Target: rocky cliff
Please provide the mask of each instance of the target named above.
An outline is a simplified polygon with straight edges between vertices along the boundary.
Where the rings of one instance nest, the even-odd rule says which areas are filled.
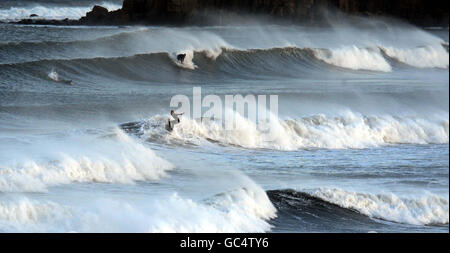
[[[207,25],[235,23],[245,23],[249,21],[248,15],[254,15],[265,18],[275,22],[304,23],[319,24],[339,12],[362,16],[380,16],[395,17],[420,26],[448,26],[448,5],[440,1],[429,0],[309,0],[124,0],[122,8],[118,10],[109,12],[104,7],[96,6],[84,17],[74,23],[86,25],[94,24],[99,25],[103,24],[112,25],[144,24],[167,25]]]

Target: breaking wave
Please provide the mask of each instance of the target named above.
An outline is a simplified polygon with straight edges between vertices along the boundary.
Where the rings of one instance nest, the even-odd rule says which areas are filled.
[[[254,49],[244,50],[218,47],[199,51],[191,50],[182,50],[171,52],[151,53],[120,57],[106,57],[74,59],[53,59],[19,63],[1,64],[3,71],[25,71],[40,78],[47,79],[46,75],[51,69],[60,70],[67,70],[70,79],[81,78],[79,72],[86,74],[81,76],[87,78],[92,75],[101,76],[112,76],[125,79],[155,81],[179,81],[179,68],[194,72],[189,75],[190,80],[217,80],[221,78],[243,78],[262,79],[266,77],[280,76],[284,78],[313,76],[319,74],[325,78],[332,73],[341,72],[369,71],[374,72],[389,72],[406,66],[420,68],[448,68],[448,54],[443,48],[437,49],[431,47],[406,50],[388,48],[380,49],[366,49],[354,47],[331,50],[327,49],[291,48]],[[186,57],[183,63],[176,60],[176,54],[185,53]],[[391,65],[392,61],[404,63],[402,65]]]
[[[170,143],[188,143],[196,145],[201,145],[205,143],[214,143],[222,145],[229,145],[247,148],[289,150],[293,150],[305,148],[326,148],[335,149],[376,147],[381,145],[410,144],[449,143],[449,123],[448,118],[441,118],[429,119],[416,117],[396,116],[371,116],[348,112],[345,116],[335,116],[315,115],[296,119],[274,120],[270,122],[270,131],[261,131],[257,124],[237,114],[235,118],[239,127],[228,131],[220,122],[214,121],[183,119],[180,124],[176,125],[173,132],[169,134],[164,130],[165,117],[157,115],[145,121],[129,125],[122,125],[122,128],[129,132],[136,134],[147,140]]]
[[[388,56],[408,65],[413,67],[420,68],[448,68],[449,64],[449,55],[445,48],[440,46],[433,47],[429,46],[426,46],[409,49],[398,49],[391,47],[381,49],[388,55]]]
[[[416,197],[399,197],[392,193],[382,194],[376,194],[353,192],[335,188],[324,188],[303,192],[292,190],[274,190],[268,191],[269,197],[277,208],[286,210],[291,215],[298,217],[297,219],[311,219],[311,213],[314,213],[313,218],[320,220],[321,224],[329,222],[333,224],[344,218],[346,222],[356,221],[369,223],[369,220],[364,221],[363,216],[380,221],[387,221],[415,225],[447,225],[449,222],[449,207],[448,198],[443,198],[433,194],[428,194]]]
[[[378,49],[369,49],[354,47],[343,48],[331,50],[313,50],[316,57],[328,63],[339,67],[357,70],[370,70],[377,71],[388,72],[392,71],[392,68],[388,61],[381,55]]]
[[[129,200],[122,200],[102,197],[91,201],[88,206],[81,207],[76,205],[60,204],[53,201],[43,201],[31,200],[25,197],[0,201],[0,223],[5,231],[12,232],[164,232],[260,232],[268,232],[272,226],[266,221],[276,217],[276,211],[265,192],[258,185],[253,185],[216,195],[204,200],[197,201],[181,196],[177,193],[170,194],[151,199],[139,204],[133,202]],[[128,219],[118,219],[117,216],[122,216],[126,212]]]
[[[345,208],[350,208],[370,217],[396,222],[417,225],[436,225],[449,223],[449,204],[448,200],[433,194],[426,195],[414,198],[401,198],[391,193],[385,194],[375,194],[351,192],[339,189],[320,189],[311,193],[312,195]]]
[[[446,58],[438,54],[431,54],[428,62],[424,61],[421,63],[410,60],[415,58],[396,59],[392,58],[394,62],[405,61],[405,64],[390,65],[391,60],[384,59],[379,52],[371,52],[367,50],[352,49],[350,53],[354,50],[366,56],[352,56],[353,61],[340,61],[347,53],[329,54],[327,50],[317,50],[293,48],[283,48],[244,50],[217,48],[198,52],[187,50],[183,50],[176,52],[170,52],[145,54],[123,57],[57,60],[42,60],[23,63],[1,64],[0,73],[4,71],[6,77],[10,73],[25,72],[28,77],[49,80],[48,73],[53,70],[64,76],[68,80],[74,80],[89,81],[93,78],[110,78],[137,81],[164,82],[216,82],[227,78],[240,79],[248,79],[259,80],[276,77],[285,78],[313,78],[319,75],[323,78],[329,79],[336,78],[337,74],[344,72],[357,75],[360,70],[365,74],[375,74],[380,71],[394,71],[408,66],[445,68],[448,64],[448,52]],[[177,53],[186,53],[185,61],[181,63],[176,60]],[[191,72],[186,76],[181,74],[180,70]],[[378,61],[378,63],[370,62],[371,60]],[[321,57],[325,57],[322,61]]]
[[[52,186],[77,182],[94,182],[131,184],[137,181],[156,180],[166,175],[166,171],[171,170],[174,166],[156,155],[152,150],[134,141],[118,129],[115,134],[118,141],[96,139],[94,143],[88,140],[82,141],[76,139],[69,141],[71,145],[60,143],[41,143],[41,153],[30,156],[26,154],[9,162],[5,161],[0,164],[0,192],[46,192]]]

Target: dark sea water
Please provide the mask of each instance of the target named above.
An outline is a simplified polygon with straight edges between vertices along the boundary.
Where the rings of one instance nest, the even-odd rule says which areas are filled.
[[[393,21],[365,20],[365,28],[344,22],[328,28],[267,25],[208,27],[88,27],[26,26],[0,23],[0,232],[371,232],[449,232],[449,79],[448,28],[424,29]],[[272,141],[265,141],[262,133],[242,116],[237,123],[245,128],[229,131],[214,122],[201,122],[184,117],[170,134],[163,127],[169,115],[171,98],[178,93],[192,98],[193,87],[201,87],[203,95],[278,95],[278,117],[272,126],[275,130]],[[121,1],[8,1],[0,1],[0,21],[12,21],[37,13],[41,18],[79,18],[95,4],[102,4],[111,9],[121,8]],[[183,65],[175,60],[178,53],[187,53]]]

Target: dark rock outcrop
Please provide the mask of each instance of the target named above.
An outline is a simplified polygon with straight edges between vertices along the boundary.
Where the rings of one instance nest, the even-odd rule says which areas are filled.
[[[81,23],[77,20],[71,20],[67,18],[62,20],[56,20],[40,19],[31,18],[27,19],[23,19],[17,22],[13,22],[17,24],[33,25],[31,24],[42,25],[67,25],[65,26],[72,25],[78,25]]]
[[[89,20],[96,21],[100,21],[106,18],[109,13],[108,9],[105,8],[101,6],[95,5],[91,11],[86,13],[86,15],[84,18]]]
[[[249,21],[246,14],[270,17],[275,21],[296,22],[319,24],[339,11],[344,13],[362,16],[384,16],[400,18],[416,25],[441,26],[448,26],[448,5],[436,0],[367,0],[363,1],[357,0],[124,0],[122,9],[114,12],[110,12],[105,18],[97,22],[116,24],[154,24],[185,25],[192,24],[196,25],[238,23]],[[88,23],[95,21],[87,16],[84,21]]]
[[[257,16],[261,18],[270,19],[270,22],[305,23],[310,24],[322,24],[332,18],[343,13],[360,16],[380,16],[395,17],[419,26],[444,26],[448,27],[449,21],[448,5],[435,0],[312,0],[124,0],[121,9],[109,12],[106,8],[96,6],[82,18],[77,21],[67,21],[66,24],[95,25],[128,25],[133,24],[156,25],[211,25],[236,23],[240,24],[250,22],[248,15]],[[22,20],[21,23],[33,23],[40,22],[39,20]]]
[[[94,8],[83,17],[79,20],[80,24],[85,25],[122,25],[131,24],[129,16],[131,15],[122,8],[122,9],[117,10],[109,12],[107,9],[100,6],[94,6]]]

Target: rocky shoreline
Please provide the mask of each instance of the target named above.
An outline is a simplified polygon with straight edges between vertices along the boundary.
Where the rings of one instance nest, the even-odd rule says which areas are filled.
[[[109,11],[104,7],[96,6],[83,17],[78,20],[65,19],[61,20],[47,20],[36,17],[21,20],[14,23],[21,24],[66,25],[170,25],[174,26],[193,25],[213,25],[244,24],[249,22],[249,15],[273,23],[296,23],[314,25],[321,25],[343,13],[358,16],[376,16],[391,17],[405,21],[418,26],[435,26],[448,27],[449,21],[448,5],[438,1],[428,0],[368,0],[362,1],[352,0],[228,0],[124,0],[122,8],[114,11]]]

